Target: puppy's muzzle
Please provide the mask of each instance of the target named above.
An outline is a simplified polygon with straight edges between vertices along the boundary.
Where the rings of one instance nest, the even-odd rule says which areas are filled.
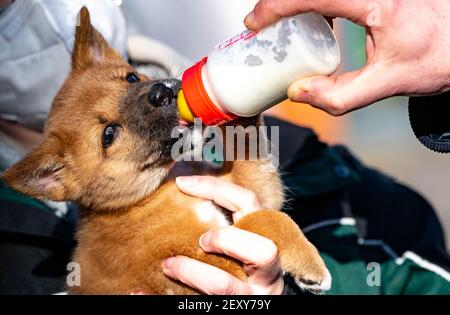
[[[174,80],[167,80],[167,82],[163,81],[164,82],[157,82],[152,85],[148,94],[148,100],[151,105],[155,107],[159,107],[166,106],[170,105],[175,100],[179,90],[180,84],[177,82],[168,82],[171,81],[176,81]]]

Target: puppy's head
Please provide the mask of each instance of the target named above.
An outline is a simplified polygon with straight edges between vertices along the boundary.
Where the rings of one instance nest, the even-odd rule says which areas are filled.
[[[5,181],[17,190],[37,198],[57,200],[71,200],[95,209],[108,210],[126,207],[144,197],[156,189],[164,178],[172,164],[171,153],[171,130],[178,125],[178,113],[176,109],[176,98],[180,83],[176,80],[154,81],[138,73],[114,50],[91,24],[88,10],[84,7],[80,12],[72,60],[72,71],[55,98],[45,127],[43,143],[4,174]]]

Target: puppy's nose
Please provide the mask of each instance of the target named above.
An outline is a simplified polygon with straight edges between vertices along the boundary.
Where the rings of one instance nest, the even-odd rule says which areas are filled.
[[[148,99],[151,105],[155,106],[153,107],[158,107],[170,105],[175,97],[174,91],[163,83],[157,83],[153,84],[148,95]]]

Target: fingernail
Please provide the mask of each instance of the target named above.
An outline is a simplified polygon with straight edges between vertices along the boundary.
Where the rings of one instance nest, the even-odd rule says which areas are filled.
[[[311,91],[313,79],[302,79],[304,80],[299,80],[293,83],[291,87],[295,90],[295,89],[300,90],[306,91],[307,92]]]
[[[297,91],[290,93],[288,93],[288,96],[291,101],[302,103],[308,103],[310,100],[310,94],[307,92],[303,90],[297,90]]]
[[[166,270],[170,269],[175,259],[175,257],[170,257],[166,259],[163,262],[163,268]]]
[[[212,234],[211,232],[207,232],[202,235],[199,240],[199,243],[202,248],[207,248],[210,244],[212,236]]]
[[[253,11],[251,12],[246,16],[244,20],[244,24],[247,26],[251,26],[253,23],[255,19],[255,15]]]
[[[300,80],[295,82],[289,87],[288,92],[288,96],[290,100],[297,102],[307,102],[310,100],[310,96],[309,92],[311,91],[312,84],[312,80],[310,79],[306,79],[304,80]]]
[[[177,185],[187,187],[189,187],[197,185],[199,183],[199,179],[197,177],[189,176],[179,176],[181,177],[177,177],[176,180]]]

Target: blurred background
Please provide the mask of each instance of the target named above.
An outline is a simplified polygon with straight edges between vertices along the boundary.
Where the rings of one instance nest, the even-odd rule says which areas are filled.
[[[387,173],[402,183],[409,185],[419,192],[435,207],[446,230],[447,245],[450,249],[450,199],[448,190],[450,186],[450,157],[435,153],[423,147],[415,138],[409,125],[406,97],[395,97],[383,101],[377,106],[372,106],[341,117],[336,118],[303,104],[293,104],[287,101],[276,106],[267,113],[300,125],[312,127],[324,142],[347,144],[352,151],[366,163]],[[243,18],[254,6],[257,0],[123,0],[115,0],[121,4],[129,25],[130,33],[146,35],[166,43],[194,62],[205,56],[215,44],[243,30]],[[333,24],[341,49],[342,63],[339,71],[347,71],[359,68],[365,63],[365,29],[338,18]]]

